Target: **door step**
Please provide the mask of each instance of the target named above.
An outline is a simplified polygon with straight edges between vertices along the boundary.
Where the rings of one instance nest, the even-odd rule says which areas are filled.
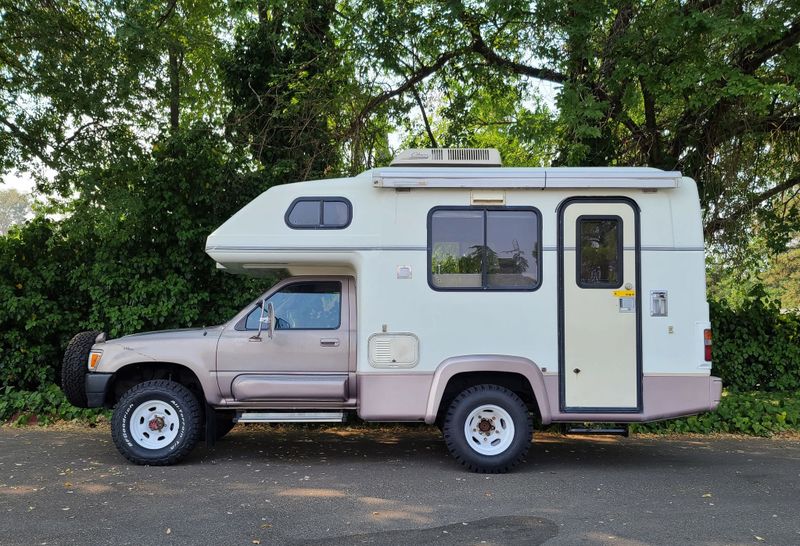
[[[277,423],[288,422],[309,423],[332,422],[340,423],[345,421],[345,415],[344,411],[314,411],[310,412],[282,411],[246,411],[244,412],[238,412],[235,421],[238,423]]]
[[[619,427],[591,428],[589,427],[566,427],[565,434],[586,435],[616,435],[625,437],[629,437],[629,429],[627,425]]]

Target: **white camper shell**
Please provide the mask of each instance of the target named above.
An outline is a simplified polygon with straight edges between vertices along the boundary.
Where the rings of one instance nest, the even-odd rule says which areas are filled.
[[[218,405],[250,407],[255,399],[264,407],[351,409],[364,420],[442,422],[448,406],[465,388],[495,384],[518,394],[543,423],[642,422],[694,414],[718,407],[722,381],[711,375],[709,314],[706,298],[701,211],[695,182],[679,173],[647,168],[502,168],[496,150],[433,150],[409,150],[388,167],[370,170],[355,177],[293,183],[270,188],[208,236],[206,251],[227,272],[254,275],[285,268],[293,275],[267,293],[266,298],[298,283],[332,283],[342,287],[336,307],[346,317],[326,329],[294,329],[278,315],[271,338],[247,345],[252,330],[230,331],[249,352],[246,358],[218,356],[216,375],[221,391]],[[485,422],[486,412],[471,416],[472,424]],[[469,442],[470,424],[464,429]]]

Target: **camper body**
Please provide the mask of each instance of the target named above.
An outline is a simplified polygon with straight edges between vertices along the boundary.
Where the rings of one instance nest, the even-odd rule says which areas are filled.
[[[447,166],[437,166],[435,149],[406,156],[406,164],[371,170],[354,177],[287,184],[271,188],[238,212],[208,237],[206,251],[226,272],[261,276],[282,268],[291,273],[224,325],[213,329],[134,336],[92,344],[91,353],[103,355],[87,376],[87,399],[95,405],[117,402],[131,383],[116,379],[131,367],[174,366],[170,380],[184,383],[206,406],[206,436],[216,436],[213,420],[228,429],[231,422],[340,420],[349,411],[368,421],[401,421],[439,424],[454,455],[472,470],[503,471],[516,464],[528,447],[532,414],[542,423],[645,422],[714,410],[720,401],[721,381],[711,375],[709,318],[705,292],[704,255],[699,201],[695,182],[677,173],[645,168],[507,168],[486,165],[482,149],[454,154]],[[163,426],[158,407],[149,414],[140,410],[143,426]],[[138,431],[127,416],[118,425],[134,437]],[[146,462],[148,450],[138,449],[133,460]],[[117,440],[123,453],[136,439]]]

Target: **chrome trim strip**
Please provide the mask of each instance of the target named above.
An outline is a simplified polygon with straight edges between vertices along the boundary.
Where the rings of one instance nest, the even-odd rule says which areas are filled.
[[[220,246],[216,247],[206,247],[205,252],[261,252],[265,251],[276,252],[342,252],[365,251],[407,251],[412,252],[427,251],[427,246],[389,246],[337,247],[305,247],[301,246],[293,247],[241,246]],[[704,247],[672,247],[644,246],[639,250],[651,252],[696,252],[705,251]],[[551,246],[546,246],[541,249],[546,252],[552,252],[557,251],[557,247]],[[575,247],[564,247],[564,251],[576,251]],[[632,247],[624,247],[624,250],[629,251],[636,250]]]
[[[281,252],[341,252],[364,251],[427,251],[427,246],[390,246],[338,247],[307,247],[303,246],[283,247],[253,246],[218,246],[214,247],[206,247],[205,252],[260,252],[264,251]]]
[[[704,247],[677,247],[655,246],[643,246],[639,249],[642,251],[655,252],[694,252],[705,251]],[[576,247],[572,246],[565,246],[564,251],[576,251]],[[628,251],[636,251],[635,247],[629,247],[627,246],[622,249]],[[556,250],[556,248],[550,247],[544,247],[543,250],[548,251]]]

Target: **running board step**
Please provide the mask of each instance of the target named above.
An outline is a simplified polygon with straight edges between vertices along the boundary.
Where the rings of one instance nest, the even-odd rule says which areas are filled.
[[[293,422],[313,423],[326,422],[335,422],[340,423],[345,421],[345,413],[342,411],[316,412],[276,412],[240,412],[234,420],[238,423],[270,423]]]
[[[603,428],[573,427],[565,429],[567,434],[584,435],[616,435],[626,437],[630,436],[628,426],[623,427]]]

